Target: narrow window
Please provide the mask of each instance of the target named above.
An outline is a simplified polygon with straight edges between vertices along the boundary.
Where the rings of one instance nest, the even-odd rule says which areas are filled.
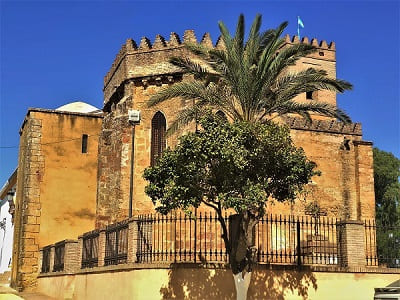
[[[313,92],[311,91],[307,91],[306,94],[306,99],[311,100],[313,99]]]
[[[344,146],[345,150],[350,151],[350,140],[345,138],[344,141]]]
[[[151,135],[151,166],[154,166],[157,160],[157,158],[161,156],[163,151],[166,147],[166,120],[164,116],[161,112],[157,112],[154,116],[152,120]]]
[[[81,152],[83,153],[87,153],[88,136],[87,134],[83,134],[82,137],[82,145]]]

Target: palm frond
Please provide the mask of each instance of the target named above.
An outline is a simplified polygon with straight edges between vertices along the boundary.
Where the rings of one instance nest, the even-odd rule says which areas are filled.
[[[197,104],[198,105],[195,104],[194,106],[186,108],[180,111],[175,120],[169,127],[167,131],[167,136],[169,136],[173,134],[182,128],[183,128],[190,124],[191,122],[199,120],[204,114],[206,111],[203,107]]]
[[[232,38],[227,27],[226,26],[222,21],[219,21],[218,23],[221,34],[221,36],[225,45],[227,49],[231,49],[232,47]]]
[[[273,80],[280,76],[282,72],[288,67],[294,65],[302,57],[304,57],[318,50],[312,45],[306,44],[300,43],[302,44],[296,44],[286,48],[280,50],[278,54],[271,62],[268,68],[268,76]]]
[[[197,56],[206,60],[208,57],[208,52],[210,49],[201,44],[189,42],[190,43],[185,43],[185,47],[191,52]]]
[[[291,83],[284,89],[277,90],[277,101],[282,102],[292,99],[298,95],[309,91],[328,90],[336,92],[342,93],[346,90],[352,90],[352,85],[348,82],[343,80],[330,78],[316,75],[316,76],[305,77],[298,79]]]
[[[213,96],[207,92],[207,86],[203,82],[199,81],[193,81],[191,82],[180,82],[170,86],[153,95],[149,100],[147,104],[148,108],[154,106],[164,101],[174,98],[179,97],[187,100],[194,99],[205,100]]]
[[[245,27],[244,16],[240,14],[233,37],[223,22],[218,23],[222,39],[225,45],[224,49],[208,48],[201,44],[185,43],[185,47],[197,58],[173,58],[170,63],[181,68],[183,72],[193,74],[195,79],[193,82],[180,82],[166,88],[150,98],[148,106],[153,106],[168,99],[179,97],[184,100],[193,100],[193,106],[184,108],[179,114],[176,122],[169,128],[173,131],[193,121],[194,114],[200,114],[202,110],[209,108],[222,110],[230,119],[252,122],[267,120],[271,116],[295,113],[310,121],[313,113],[336,118],[344,122],[351,122],[346,113],[334,106],[323,102],[313,101],[305,103],[300,103],[293,100],[298,95],[309,91],[328,90],[339,93],[352,89],[352,85],[346,81],[329,77],[326,71],[311,68],[298,72],[288,73],[288,67],[295,65],[299,59],[316,51],[316,47],[303,43],[285,45],[285,41],[281,36],[288,23],[284,22],[275,28],[261,32],[261,15],[256,16],[250,28],[248,37],[245,42]]]
[[[185,73],[193,74],[194,75],[198,78],[200,79],[204,79],[211,75],[209,73],[213,71],[209,69],[208,69],[204,63],[202,64],[198,63],[187,57],[174,57],[170,59],[170,61],[173,65],[177,66],[182,69]]]
[[[275,110],[268,113],[271,115],[275,113],[279,115],[283,115],[291,113],[299,114],[304,117],[304,113],[310,114],[310,112],[315,113],[322,115],[336,118],[341,121],[345,123],[351,123],[351,118],[347,114],[347,113],[342,110],[337,108],[337,107],[327,103],[320,102],[300,103],[292,101],[288,101],[273,109]],[[309,120],[311,120],[311,117],[305,117]]]
[[[241,50],[243,49],[244,37],[244,32],[245,28],[244,23],[244,16],[242,13],[239,17],[234,38],[234,46],[237,50]]]

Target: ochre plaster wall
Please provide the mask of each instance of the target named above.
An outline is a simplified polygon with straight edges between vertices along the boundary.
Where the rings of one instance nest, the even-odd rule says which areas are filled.
[[[176,268],[174,269],[141,269],[90,274],[44,277],[38,279],[38,291],[58,299],[108,299],[133,299],[137,300],[176,299],[235,299],[235,290],[231,270],[222,269]],[[252,279],[248,293],[248,299],[262,299],[269,300],[289,299],[293,300],[297,299],[352,300],[358,300],[373,299],[374,287],[384,287],[399,279],[399,274],[359,273],[345,273],[311,272],[258,270],[252,273]]]
[[[56,114],[42,113],[40,117],[42,121],[42,152],[45,158],[45,164],[40,187],[40,199],[42,211],[40,229],[40,247],[65,239],[74,239],[86,230],[91,230],[94,225],[96,204],[98,136],[100,131],[101,118],[80,116],[67,114]],[[88,134],[87,153],[82,153],[82,134]]]
[[[17,185],[17,192],[13,251],[12,286],[21,289],[33,289],[36,284],[36,278],[38,271],[39,248],[52,243],[69,238],[75,238],[83,232],[93,229],[95,217],[98,144],[98,136],[101,126],[101,116],[36,109],[30,109],[25,119],[21,130]],[[81,153],[82,134],[88,134],[88,153]]]

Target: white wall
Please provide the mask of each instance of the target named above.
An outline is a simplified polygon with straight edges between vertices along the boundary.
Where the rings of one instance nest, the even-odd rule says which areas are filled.
[[[5,199],[0,202],[0,223],[5,219],[5,228],[0,228],[0,273],[4,273],[6,271],[10,269],[9,266],[12,255],[13,239],[13,232],[14,226],[12,225],[11,216],[9,212],[9,202]],[[15,202],[15,195],[14,197],[14,204]]]

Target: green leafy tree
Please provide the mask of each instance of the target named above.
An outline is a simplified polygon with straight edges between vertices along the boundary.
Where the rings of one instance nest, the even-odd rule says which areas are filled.
[[[240,15],[234,36],[231,35],[223,22],[219,22],[219,27],[222,39],[225,45],[225,49],[211,49],[198,44],[186,44],[187,49],[196,56],[196,60],[188,57],[178,57],[171,59],[171,63],[181,68],[183,72],[189,73],[194,75],[195,80],[177,83],[150,97],[149,106],[153,106],[159,103],[175,97],[180,97],[187,100],[195,100],[195,104],[182,110],[174,124],[168,129],[174,131],[180,127],[186,125],[200,116],[210,107],[224,112],[230,119],[252,122],[264,122],[277,116],[292,113],[298,114],[310,120],[310,112],[316,113],[337,118],[345,122],[350,122],[348,115],[337,107],[323,102],[311,101],[300,103],[292,99],[298,95],[309,91],[328,90],[341,93],[352,88],[351,84],[345,81],[328,77],[326,71],[312,68],[297,72],[287,72],[287,67],[294,65],[300,59],[318,50],[314,46],[302,43],[284,46],[285,40],[281,36],[288,23],[284,22],[276,28],[260,32],[261,22],[261,15],[256,15],[248,35],[247,42],[245,38],[244,16]]]
[[[176,149],[166,150],[155,166],[145,169],[144,176],[149,182],[146,191],[156,206],[156,211],[166,214],[172,210],[181,209],[187,212],[203,204],[215,210],[222,229],[225,246],[230,258],[230,265],[234,274],[241,274],[243,279],[252,269],[252,265],[256,262],[254,242],[252,233],[256,225],[265,213],[267,201],[271,197],[279,201],[292,201],[314,174],[315,164],[307,159],[303,151],[294,146],[290,137],[288,128],[270,122],[265,124],[237,121],[232,124],[210,113],[201,120],[201,130],[181,137]],[[231,240],[223,214],[224,209],[234,209],[239,226],[237,238]]]
[[[351,84],[343,80],[328,77],[326,71],[312,68],[297,72],[288,72],[288,67],[295,65],[299,59],[317,51],[315,47],[302,43],[287,45],[281,36],[288,22],[281,23],[276,29],[271,29],[261,32],[261,15],[256,15],[245,42],[244,16],[240,15],[233,37],[223,22],[218,23],[225,49],[212,49],[196,44],[186,44],[187,49],[194,55],[195,59],[187,57],[176,57],[171,59],[171,63],[181,68],[183,72],[193,75],[194,80],[177,83],[152,96],[147,105],[151,106],[176,97],[193,101],[193,105],[183,109],[168,130],[172,132],[207,114],[208,109],[220,110],[231,120],[235,122],[232,128],[226,127],[227,132],[219,130],[220,126],[212,126],[203,121],[204,131],[198,135],[190,134],[182,139],[181,143],[175,151],[167,151],[156,166],[145,172],[145,177],[151,182],[146,191],[154,202],[159,204],[158,211],[165,213],[176,208],[187,209],[192,206],[196,207],[202,203],[214,208],[218,213],[223,207],[235,209],[238,213],[241,232],[238,244],[232,244],[229,240],[223,220],[220,218],[225,244],[230,255],[230,262],[234,274],[249,271],[254,260],[250,233],[264,212],[265,201],[269,196],[279,200],[291,199],[311,177],[313,164],[307,161],[303,152],[293,147],[287,131],[283,133],[279,127],[275,127],[269,121],[278,116],[290,113],[295,113],[311,121],[310,112],[334,117],[344,122],[350,122],[349,116],[335,106],[322,102],[312,101],[301,103],[293,100],[296,96],[309,91],[328,90],[341,93],[352,88]],[[236,136],[226,136],[237,130],[247,132],[254,140],[246,140],[249,144],[242,142],[246,135],[238,135],[239,140],[235,140]],[[213,130],[218,136],[211,135],[206,139],[200,138]],[[265,135],[270,135],[271,140],[264,140]]]
[[[376,219],[379,224],[385,226],[391,226],[398,225],[400,220],[400,184],[399,180],[400,174],[400,160],[390,153],[375,148],[373,149],[374,167],[374,183],[376,207]]]
[[[379,256],[382,257],[389,266],[400,266],[400,262],[394,259],[400,260],[400,184],[399,180],[400,174],[400,160],[390,153],[375,148],[373,149],[374,165],[374,182],[375,190],[376,212],[378,251]]]

